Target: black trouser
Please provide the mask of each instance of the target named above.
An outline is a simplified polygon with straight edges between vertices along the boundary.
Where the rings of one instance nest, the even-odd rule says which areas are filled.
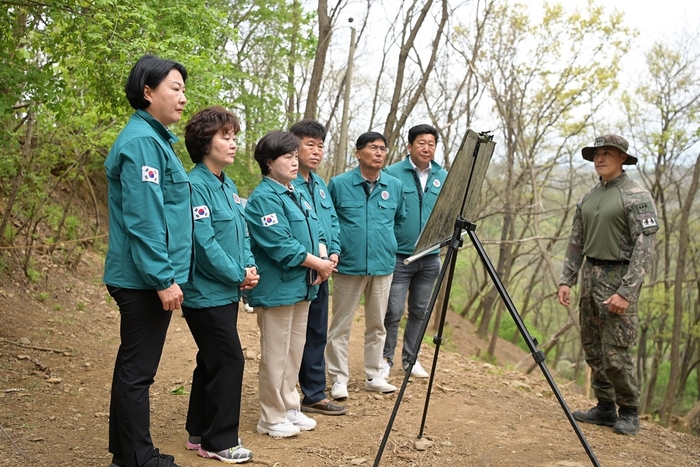
[[[150,432],[150,417],[149,388],[153,383],[160,360],[167,331],[173,313],[163,310],[161,299],[155,290],[144,290],[124,289],[107,286],[109,293],[115,300],[120,310],[120,336],[121,340],[116,359],[111,392],[109,430],[109,451],[122,459],[125,467],[137,467],[146,463],[153,456],[154,448]]]
[[[317,297],[310,303],[305,343],[299,375],[299,382],[303,395],[302,405],[312,405],[325,399],[326,377],[325,359],[324,354],[327,342],[328,324],[328,284],[326,280],[319,285]]]
[[[238,301],[228,305],[217,307],[198,309],[183,307],[183,313],[199,350],[196,359],[197,365],[194,371],[186,424],[186,429],[190,435],[202,437],[201,444],[203,449],[210,451],[220,451],[238,445],[238,436],[244,363],[244,358],[237,330]]]

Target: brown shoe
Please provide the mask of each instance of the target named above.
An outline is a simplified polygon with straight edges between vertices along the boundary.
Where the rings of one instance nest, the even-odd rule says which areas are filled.
[[[301,408],[302,412],[311,413],[317,413],[325,415],[329,415],[333,416],[346,414],[344,413],[348,412],[346,407],[335,404],[328,399],[323,400],[311,405],[302,405]]]

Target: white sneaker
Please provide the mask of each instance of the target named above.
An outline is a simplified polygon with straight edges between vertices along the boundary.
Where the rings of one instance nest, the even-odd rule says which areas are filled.
[[[331,391],[331,397],[335,400],[342,400],[347,399],[348,396],[347,383],[343,382],[334,382]]]
[[[312,430],[316,427],[317,423],[314,419],[307,416],[299,410],[293,409],[289,409],[286,413],[287,418],[291,423],[302,431],[307,431]]]
[[[429,377],[429,373],[423,368],[419,361],[416,361],[411,371],[411,376],[417,378],[427,378]],[[404,361],[403,366],[404,372],[408,367],[408,363]]]
[[[273,424],[266,423],[261,420],[258,421],[257,428],[258,433],[263,434],[267,434],[271,437],[276,438],[292,437],[298,435],[300,432],[300,428],[294,425],[289,419],[285,419],[285,421],[281,423]]]
[[[383,359],[380,370],[380,373],[381,377],[385,379],[385,380],[389,378],[391,370],[391,366],[388,361],[389,360]]]
[[[375,378],[365,380],[365,390],[370,391],[385,393],[390,393],[396,391],[396,387],[386,382],[385,378],[379,377],[373,377]]]
[[[253,458],[253,453],[241,445],[240,445],[216,452],[207,451],[200,447],[198,450],[198,455],[204,458],[216,459],[226,463],[232,464],[245,463]]]
[[[246,303],[243,308],[245,312],[250,313],[254,313],[254,308],[250,306],[250,305]]]

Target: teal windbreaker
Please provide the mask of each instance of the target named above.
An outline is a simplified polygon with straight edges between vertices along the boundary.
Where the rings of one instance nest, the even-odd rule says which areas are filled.
[[[310,269],[300,265],[306,260],[308,252],[319,256],[319,242],[326,243],[317,215],[309,201],[301,190],[290,190],[268,177],[264,177],[248,198],[245,212],[250,238],[250,247],[256,263],[260,277],[260,283],[247,293],[250,306],[270,307],[294,305],[299,302],[312,300],[317,296],[318,287],[310,284]]]
[[[406,218],[404,224],[400,226],[395,226],[395,234],[398,245],[397,253],[405,255],[413,254],[416,242],[432,211],[441,189],[447,176],[447,171],[431,160],[431,171],[424,191],[422,188],[418,176],[407,155],[405,159],[385,168],[385,172],[399,179],[403,184]],[[440,249],[436,249],[432,254],[438,254]]]
[[[190,171],[189,176],[193,191],[192,196],[194,226],[195,265],[193,279],[182,286],[184,297],[183,305],[192,308],[206,308],[223,306],[240,300],[240,283],[244,281],[246,276],[245,268],[255,266],[255,262],[250,250],[243,208],[235,183],[224,174],[223,182],[207,168],[205,164],[200,162]]]
[[[341,274],[360,276],[375,276],[392,274],[394,270],[397,245],[394,230],[402,225],[405,220],[403,189],[401,181],[383,171],[373,191],[368,195],[363,185],[365,181],[358,168],[332,178],[328,186],[339,220],[341,252],[338,270]]]
[[[181,285],[189,279],[193,256],[193,227],[190,184],[186,172],[171,145],[179,140],[165,127],[144,110],[137,110],[117,138],[110,151],[104,164],[108,183],[109,225],[109,247],[106,257],[103,279],[107,285],[123,288],[164,290],[174,283]]]
[[[340,229],[337,214],[330,196],[327,186],[321,177],[314,173],[310,172],[308,184],[301,174],[292,182],[297,190],[303,190],[305,195],[312,200],[313,205],[326,238],[329,243],[327,246],[328,255],[336,253],[339,257],[341,252],[340,243]]]

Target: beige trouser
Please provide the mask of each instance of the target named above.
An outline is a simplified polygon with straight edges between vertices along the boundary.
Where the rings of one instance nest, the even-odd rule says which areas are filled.
[[[332,319],[329,330],[326,357],[328,372],[331,383],[340,382],[347,383],[349,379],[348,356],[348,350],[349,338],[356,309],[363,294],[365,299],[364,369],[368,379],[380,376],[383,348],[386,336],[384,324],[392,278],[392,274],[381,276],[353,276],[334,273],[333,280]]]
[[[300,397],[296,387],[300,367],[306,338],[306,329],[310,302],[302,301],[293,305],[268,308],[256,307],[257,320],[260,330],[261,356],[259,366],[259,394],[261,413],[261,420],[266,423],[275,424],[284,422],[286,418],[286,411],[290,409],[300,409]]]

